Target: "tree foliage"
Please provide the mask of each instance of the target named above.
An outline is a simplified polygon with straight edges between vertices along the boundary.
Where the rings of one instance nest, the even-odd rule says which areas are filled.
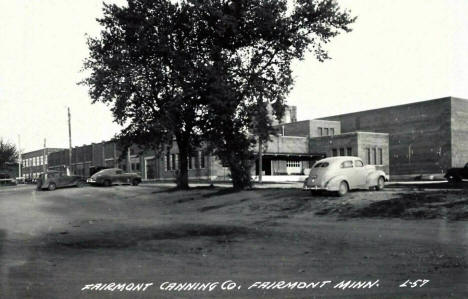
[[[180,153],[179,187],[188,187],[187,172],[187,159],[194,147],[204,140],[221,160],[230,166],[234,187],[243,188],[250,185],[250,171],[253,155],[252,148],[258,139],[267,140],[269,135],[275,133],[266,106],[271,105],[276,116],[281,119],[285,106],[285,99],[293,84],[291,64],[295,59],[303,59],[306,51],[312,51],[320,62],[329,58],[322,46],[339,33],[351,31],[349,26],[354,20],[347,11],[342,11],[334,0],[182,0],[178,1],[162,0],[128,0],[128,6],[104,5],[104,17],[98,20],[102,28],[100,36],[87,40],[91,55],[85,60],[84,69],[89,71],[89,75],[82,83],[90,87],[90,95],[94,102],[102,102],[110,105],[115,121],[126,126],[121,135],[126,141],[154,145],[155,149],[164,150],[175,137]]]
[[[187,5],[164,0],[149,1],[145,0],[128,0],[128,6],[104,5],[104,17],[98,20],[103,29],[98,38],[89,38],[88,43],[90,55],[85,61],[84,69],[90,71],[90,76],[81,83],[90,87],[89,93],[94,102],[102,102],[110,105],[115,121],[126,126],[119,137],[123,140],[151,146],[161,152],[172,146],[174,137],[180,151],[180,164],[179,187],[188,188],[187,169],[187,159],[193,149],[199,142],[199,128],[203,107],[200,89],[203,85],[204,64],[200,57],[202,50],[197,42],[199,37],[193,26],[193,17]]]
[[[0,168],[4,168],[6,164],[7,163],[11,163],[15,162],[18,157],[18,152],[15,145],[12,143],[7,142],[2,139],[0,139]]]

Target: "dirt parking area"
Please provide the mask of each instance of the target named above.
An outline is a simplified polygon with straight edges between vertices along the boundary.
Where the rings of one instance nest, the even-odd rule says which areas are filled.
[[[177,191],[166,185],[149,185],[129,186],[71,188],[39,192],[30,187],[2,189],[0,193],[0,298],[324,298],[465,298],[468,294],[468,240],[466,214],[467,189],[463,186],[390,186],[384,191],[355,191],[342,198],[326,195],[312,195],[299,189],[283,188],[262,188],[234,193],[230,188],[200,186],[188,191]],[[123,284],[147,286],[145,290],[121,289]],[[366,288],[356,286],[356,282],[368,283]],[[192,283],[195,289],[187,290],[187,283]]]

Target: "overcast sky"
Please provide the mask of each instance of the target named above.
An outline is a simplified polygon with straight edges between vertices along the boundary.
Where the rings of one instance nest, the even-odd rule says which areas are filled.
[[[330,42],[327,48],[332,59],[322,63],[317,62],[312,55],[294,65],[296,83],[288,102],[298,107],[298,116],[300,120],[450,96],[468,98],[468,17],[468,0],[340,0],[341,7],[350,9],[358,18],[351,33],[341,35]],[[95,19],[101,15],[103,1],[93,0],[0,0],[0,137],[15,143],[21,134],[21,148],[25,151],[40,149],[46,137],[48,147],[68,147],[67,106],[72,110],[72,137],[74,146],[110,139],[120,129],[113,121],[108,108],[101,104],[92,104],[85,87],[76,85],[84,76],[80,71],[83,59],[88,55],[85,33],[95,36],[100,31]]]

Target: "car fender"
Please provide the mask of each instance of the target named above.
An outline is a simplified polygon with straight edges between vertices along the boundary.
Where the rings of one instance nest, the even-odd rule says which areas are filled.
[[[378,178],[380,177],[384,177],[384,178],[387,182],[387,177],[384,171],[378,170],[374,170],[376,171],[372,171],[367,175],[366,182],[368,186],[372,186],[377,185]]]
[[[346,182],[348,185],[349,188],[350,186],[348,179],[347,180],[346,176],[340,175],[339,175],[331,177],[326,183],[325,186],[327,189],[328,190],[333,191],[337,191],[339,190],[339,186],[342,181],[346,181]]]

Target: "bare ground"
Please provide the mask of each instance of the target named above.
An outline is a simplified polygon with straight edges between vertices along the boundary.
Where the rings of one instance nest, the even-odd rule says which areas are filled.
[[[364,298],[465,298],[468,294],[467,222],[458,220],[466,219],[466,188],[396,186],[382,192],[356,191],[343,198],[325,195],[312,196],[307,192],[295,189],[272,188],[238,192],[225,188],[195,188],[189,191],[177,191],[152,185],[143,185],[138,187],[122,186],[103,188],[60,189],[53,192],[37,192],[30,188],[19,188],[0,191],[0,298],[220,298],[323,298]],[[298,290],[262,290],[248,287],[257,281],[332,281],[333,285],[343,280],[378,280],[379,288],[338,290],[333,288]],[[219,287],[212,291],[167,291],[159,289],[162,282],[220,282],[233,280],[242,288],[223,292]],[[143,292],[80,291],[84,285],[98,282],[153,282],[154,286]],[[399,288],[406,280],[426,279],[431,281],[422,288]]]

